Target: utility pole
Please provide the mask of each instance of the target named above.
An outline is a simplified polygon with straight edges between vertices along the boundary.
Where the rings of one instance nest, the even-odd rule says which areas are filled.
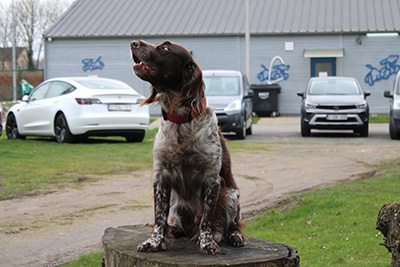
[[[245,38],[246,56],[246,75],[250,83],[250,59],[250,22],[249,5],[249,1],[251,0],[245,0],[245,6],[246,4],[245,10],[246,14],[245,23]]]
[[[13,31],[12,58],[12,62],[13,80],[13,99],[15,102],[17,98],[17,94],[16,69],[16,28],[14,6],[14,0],[12,2],[12,23]]]

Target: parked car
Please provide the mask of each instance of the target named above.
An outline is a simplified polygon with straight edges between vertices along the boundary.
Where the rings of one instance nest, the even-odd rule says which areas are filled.
[[[141,142],[148,128],[149,120],[149,110],[147,106],[138,107],[144,98],[128,85],[118,80],[94,77],[72,77],[70,78],[52,78],[38,85],[29,96],[24,96],[22,102],[11,107],[8,113],[6,121],[6,134],[8,139],[23,138],[27,136],[46,136],[55,137],[59,143],[75,141],[78,137],[99,136],[124,136],[128,142]]]
[[[310,136],[311,129],[353,130],[355,133],[359,133],[363,137],[367,137],[369,132],[369,106],[365,98],[370,95],[370,92],[363,92],[358,82],[355,78],[339,77],[321,77],[310,79],[306,91],[296,93],[302,98],[301,111],[301,136]]]
[[[245,139],[246,135],[252,135],[252,111],[253,107],[252,100],[254,93],[249,87],[249,83],[247,77],[239,71],[219,70],[208,70],[203,72],[203,77],[205,84],[205,92],[208,104],[214,107],[218,119],[218,123],[222,132],[235,132],[237,139]]]
[[[400,72],[398,72],[395,79],[394,85],[392,91],[384,91],[384,95],[385,97],[390,98],[390,113],[389,132],[391,139],[400,139]]]

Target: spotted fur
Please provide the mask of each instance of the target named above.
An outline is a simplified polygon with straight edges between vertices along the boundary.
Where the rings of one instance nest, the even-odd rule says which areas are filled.
[[[225,141],[219,130],[217,118],[212,108],[206,106],[204,99],[204,86],[201,71],[188,51],[176,44],[167,41],[159,45],[154,45],[141,41],[135,41],[131,43],[132,56],[136,64],[134,70],[138,77],[151,83],[151,94],[143,103],[148,104],[158,102],[164,111],[188,116],[188,121],[183,123],[177,123],[163,119],[155,140],[153,152],[154,156],[154,203],[155,221],[153,231],[149,239],[139,244],[138,251],[145,252],[153,252],[167,249],[169,245],[168,237],[170,232],[174,237],[187,236],[197,239],[197,244],[200,251],[205,254],[216,254],[220,252],[218,243],[223,239],[233,246],[239,247],[245,245],[245,238],[241,231],[243,225],[240,220],[239,190],[232,176],[230,157]]]

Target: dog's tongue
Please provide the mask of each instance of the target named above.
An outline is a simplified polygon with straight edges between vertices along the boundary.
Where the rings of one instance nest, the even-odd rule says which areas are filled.
[[[134,69],[135,73],[148,73],[153,72],[153,69],[150,67],[141,63],[139,64],[135,64],[133,67],[133,71]]]

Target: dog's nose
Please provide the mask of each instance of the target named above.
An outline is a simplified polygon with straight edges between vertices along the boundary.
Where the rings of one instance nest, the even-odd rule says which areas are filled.
[[[140,42],[138,41],[132,41],[131,43],[131,47],[132,49],[136,49],[140,47]]]

